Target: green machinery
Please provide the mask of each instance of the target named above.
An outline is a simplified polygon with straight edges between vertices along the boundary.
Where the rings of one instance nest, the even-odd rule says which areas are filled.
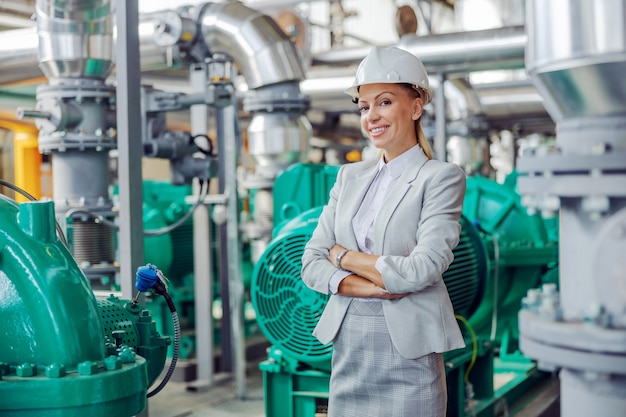
[[[457,316],[466,337],[466,348],[444,354],[448,378],[449,416],[494,416],[497,410],[514,402],[541,376],[532,362],[518,353],[517,313],[528,290],[557,280],[558,244],[555,231],[559,228],[537,216],[529,216],[521,205],[519,196],[512,188],[481,177],[469,177],[461,222],[462,232],[460,242],[454,252],[456,258],[444,276]],[[320,344],[311,334],[327,301],[327,296],[308,289],[300,278],[301,258],[305,244],[312,234],[339,167],[300,164],[293,166],[278,177],[275,184],[274,213],[275,225],[273,239],[255,267],[252,281],[251,294],[259,326],[272,345],[267,358],[260,366],[263,372],[266,415],[276,417],[312,417],[326,407],[332,346]]]
[[[192,359],[196,353],[195,332],[195,305],[193,259],[193,221],[192,217],[179,226],[166,233],[146,236],[144,240],[144,258],[158,260],[158,268],[168,277],[169,283],[168,291],[181,319],[181,335],[179,357],[182,360]],[[144,180],[143,185],[143,218],[145,231],[153,231],[168,228],[187,214],[193,208],[186,200],[193,195],[191,185],[173,185],[166,181],[152,181]],[[145,306],[157,324],[157,329],[164,334],[175,334],[168,306],[162,297],[152,297],[148,295]],[[245,256],[242,262],[242,269],[245,288],[249,288],[252,272],[252,268],[249,256]],[[260,333],[254,318],[247,318],[244,323],[246,337]],[[221,343],[221,332],[219,320],[215,319],[213,340],[217,346]],[[216,278],[213,287],[214,301],[219,309],[221,301],[219,283]],[[213,232],[211,245],[215,252],[213,256],[217,259],[217,238]],[[217,263],[214,264],[213,277],[219,277]],[[168,357],[173,355],[173,345],[169,346]],[[249,303],[244,307],[251,311],[252,307]],[[254,316],[247,313],[246,317]]]
[[[159,334],[149,312],[135,303],[112,296],[100,299],[96,298],[87,279],[57,234],[53,202],[30,202],[19,204],[0,194],[0,417],[134,416],[145,408],[147,391],[163,370],[170,339]]]

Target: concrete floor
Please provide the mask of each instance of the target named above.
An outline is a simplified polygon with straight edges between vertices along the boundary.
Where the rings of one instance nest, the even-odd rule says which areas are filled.
[[[247,369],[245,398],[237,399],[235,381],[231,374],[216,374],[214,384],[200,389],[192,383],[177,381],[174,377],[158,394],[148,399],[148,412],[136,417],[265,417],[263,382],[263,375],[259,368],[260,359],[248,364]],[[559,381],[556,377],[544,381],[535,386],[522,397],[517,404],[510,404],[507,412],[503,414],[512,417],[560,417],[560,402]],[[155,383],[153,388],[159,384]]]
[[[246,393],[244,399],[236,399],[236,383],[230,374],[217,374],[214,383],[208,388],[199,389],[185,382],[171,381],[158,393],[148,400],[148,411],[143,417],[265,417],[263,396],[262,375],[257,363],[249,365],[246,380]]]

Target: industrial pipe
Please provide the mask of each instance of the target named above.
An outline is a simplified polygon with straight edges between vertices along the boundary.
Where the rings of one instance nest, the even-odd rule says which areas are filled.
[[[58,78],[90,78],[103,79],[107,76],[113,65],[113,16],[112,12],[113,4],[110,0],[69,1],[37,0],[36,4],[39,66],[47,77],[51,79]]]
[[[524,68],[524,49],[527,39],[524,27],[518,26],[501,28],[476,31],[441,34],[428,36],[404,35],[395,46],[406,50],[419,57],[429,72],[466,72],[501,69]],[[337,49],[317,54],[313,58],[313,64],[335,66],[356,65],[366,56],[370,46],[357,48],[345,49]]]
[[[527,38],[523,27],[506,27],[495,29],[424,36],[405,36],[396,44],[420,57],[429,71],[465,72],[483,70],[509,68],[524,68],[524,48]],[[281,41],[274,48],[261,45],[262,51],[257,57],[254,49],[260,40],[266,41],[275,38],[275,24],[263,29],[259,28],[267,23],[267,18],[257,13],[241,14],[232,10],[234,6],[226,4],[212,4],[204,8],[203,24],[208,25],[202,30],[206,42],[212,45],[212,51],[232,54],[238,63],[243,59],[252,59],[241,69],[247,76],[250,88],[266,83],[298,78],[300,64],[294,63],[290,54],[286,55],[286,45]],[[32,80],[43,75],[27,69],[37,66],[37,35],[35,30],[21,29],[0,32],[0,86]],[[154,41],[159,14],[141,15],[140,29],[141,63],[143,69],[153,71],[158,69],[165,70],[173,64],[165,57],[171,48],[167,45],[157,46]],[[326,65],[334,67],[356,64],[367,55],[369,47],[326,51],[313,56],[313,63],[320,66]],[[282,69],[263,70],[263,62],[278,57]],[[245,42],[242,46],[234,45],[235,36],[245,35]],[[233,33],[243,22],[235,19],[244,19],[243,32]],[[237,24],[233,26],[226,26],[224,22],[233,22],[233,18]],[[247,38],[260,35],[256,42]],[[10,45],[5,51],[1,45]],[[17,67],[25,70],[15,71]],[[219,19],[226,19],[221,24]],[[271,66],[276,65],[270,61]]]

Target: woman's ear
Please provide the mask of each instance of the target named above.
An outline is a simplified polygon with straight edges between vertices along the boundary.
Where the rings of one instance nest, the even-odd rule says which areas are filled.
[[[421,117],[423,110],[423,100],[420,98],[416,98],[413,103],[412,112],[412,118],[413,120],[417,120]]]

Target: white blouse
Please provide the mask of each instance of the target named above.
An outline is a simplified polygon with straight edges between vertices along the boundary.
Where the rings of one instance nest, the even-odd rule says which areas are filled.
[[[385,163],[382,157],[376,167],[376,171],[369,186],[358,210],[352,221],[353,228],[357,243],[358,251],[371,255],[374,247],[374,224],[378,213],[389,189],[393,187],[405,169],[414,159],[419,151],[419,145],[416,145],[405,152],[388,163]],[[336,294],[340,283],[345,277],[353,273],[342,269],[337,269],[329,281],[329,290],[331,294]],[[376,268],[381,271],[380,265],[383,261],[384,256],[380,256],[376,263]],[[361,300],[380,300],[372,298],[365,298]]]

